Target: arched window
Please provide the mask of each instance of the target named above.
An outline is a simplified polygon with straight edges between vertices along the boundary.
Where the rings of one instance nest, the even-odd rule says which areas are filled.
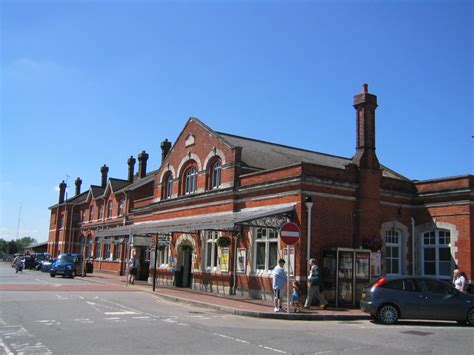
[[[197,171],[195,167],[190,167],[185,173],[184,190],[184,194],[191,194],[196,192],[197,190],[197,175],[198,175]]]
[[[168,199],[171,198],[172,194],[173,182],[173,178],[172,174],[170,174],[165,178],[164,185],[164,190],[163,197],[164,199]]]
[[[451,255],[450,248],[451,236],[449,230],[432,230],[422,233],[422,247],[423,269],[423,275],[444,278],[449,278],[451,274]]]
[[[219,188],[221,184],[221,161],[217,159],[212,165],[210,170],[211,182],[210,188],[213,189]]]
[[[92,206],[90,206],[89,211],[89,222],[92,222],[93,221],[94,213],[94,207]]]

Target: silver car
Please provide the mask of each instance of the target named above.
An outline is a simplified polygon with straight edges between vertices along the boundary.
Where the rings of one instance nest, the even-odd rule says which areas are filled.
[[[426,277],[382,277],[367,288],[363,290],[360,306],[362,311],[368,313],[377,320],[385,324],[394,324],[399,318],[412,319],[449,320],[472,326],[474,325],[474,296],[458,291],[448,282]]]

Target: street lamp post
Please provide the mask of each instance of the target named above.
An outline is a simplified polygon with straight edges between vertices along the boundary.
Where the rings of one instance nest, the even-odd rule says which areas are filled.
[[[307,264],[309,269],[309,262],[311,257],[310,252],[311,254],[311,216],[312,216],[311,212],[312,210],[313,204],[311,196],[306,196],[305,200],[305,204],[307,208],[307,217],[308,221],[307,230]]]

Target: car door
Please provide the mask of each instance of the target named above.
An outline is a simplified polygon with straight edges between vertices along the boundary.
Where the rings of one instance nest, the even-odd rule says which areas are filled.
[[[451,286],[445,282],[433,279],[417,279],[416,282],[420,295],[420,305],[419,310],[420,318],[429,319],[452,320],[457,320],[462,319],[462,314],[465,313],[465,303],[459,293]]]

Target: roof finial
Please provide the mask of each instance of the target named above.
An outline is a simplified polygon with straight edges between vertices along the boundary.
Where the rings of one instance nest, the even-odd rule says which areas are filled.
[[[368,93],[368,85],[369,84],[365,83],[363,85],[363,93]]]

